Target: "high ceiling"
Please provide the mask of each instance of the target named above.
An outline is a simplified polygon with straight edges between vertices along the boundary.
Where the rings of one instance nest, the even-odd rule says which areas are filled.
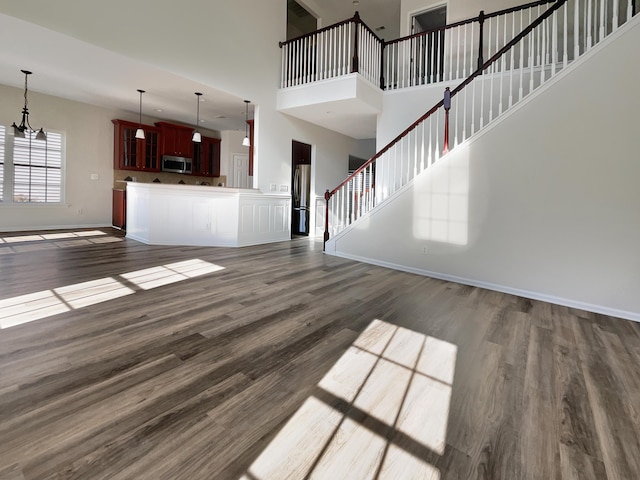
[[[122,110],[137,114],[139,102],[138,88],[146,90],[143,99],[143,116],[159,118],[194,125],[196,100],[193,92],[199,91],[204,94],[200,109],[201,127],[216,130],[244,130],[244,99],[140,61],[55,31],[0,13],[0,44],[4,45],[0,61],[0,84],[23,88],[25,78],[19,70],[28,69],[34,73],[29,78],[29,90],[39,92],[107,108]],[[357,9],[364,21],[373,29],[384,25],[384,32],[397,31],[400,0],[359,0],[358,6],[351,0],[308,0],[309,5],[314,2],[321,7],[323,26],[351,17]],[[310,8],[301,0],[302,4],[314,13],[321,10]],[[22,101],[21,96],[16,99],[18,111]],[[382,37],[391,38],[385,33],[377,32]],[[253,117],[253,104],[249,116]],[[20,48],[9,48],[18,44]]]

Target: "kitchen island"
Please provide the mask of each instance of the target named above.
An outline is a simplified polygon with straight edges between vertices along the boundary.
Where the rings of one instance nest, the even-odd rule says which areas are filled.
[[[290,196],[263,194],[259,190],[206,186],[127,182],[127,237],[151,245],[219,246],[236,247],[290,240]]]

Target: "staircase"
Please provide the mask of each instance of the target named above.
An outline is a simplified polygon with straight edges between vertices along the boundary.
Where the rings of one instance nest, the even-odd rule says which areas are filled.
[[[325,242],[357,222],[386,201],[452,150],[475,135],[557,75],[632,18],[636,7],[631,0],[559,0],[551,2],[539,2],[487,15],[482,12],[478,17],[434,31],[383,44],[381,59],[370,60],[375,56],[363,54],[362,44],[376,43],[373,33],[360,25],[355,17],[357,35],[351,35],[350,22],[343,22],[340,33],[334,36],[330,27],[318,33],[317,41],[321,45],[329,36],[331,49],[317,57],[306,57],[305,69],[299,65],[298,73],[284,82],[296,82],[308,72],[305,82],[348,71],[348,63],[356,71],[364,65],[370,77],[380,73],[380,86],[386,89],[399,88],[460,78],[471,70],[473,50],[478,47],[478,67],[452,90],[446,89],[441,100],[334,189],[325,193]]]

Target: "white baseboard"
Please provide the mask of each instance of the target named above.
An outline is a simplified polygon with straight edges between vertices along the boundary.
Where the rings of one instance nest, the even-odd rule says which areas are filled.
[[[537,292],[519,289],[497,284],[420,269],[414,268],[370,258],[339,252],[335,251],[325,251],[325,253],[339,257],[383,267],[461,284],[477,287],[550,303],[633,321],[640,322],[640,313],[616,309],[599,305],[587,303],[571,299],[549,295]]]

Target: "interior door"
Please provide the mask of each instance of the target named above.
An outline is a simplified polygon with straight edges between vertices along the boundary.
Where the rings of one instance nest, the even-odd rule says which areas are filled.
[[[252,183],[249,174],[249,156],[246,154],[233,154],[232,183],[230,186],[238,188],[252,188]]]

